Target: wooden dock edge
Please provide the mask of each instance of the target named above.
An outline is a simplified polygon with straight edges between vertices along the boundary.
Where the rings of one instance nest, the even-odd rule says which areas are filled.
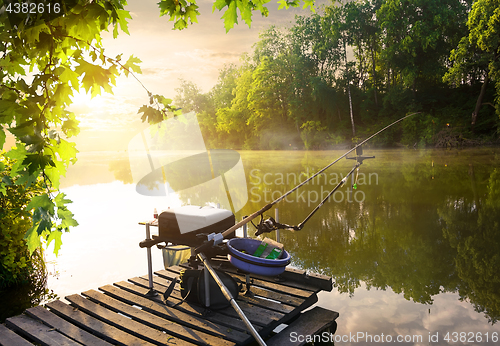
[[[267,346],[294,345],[304,345],[313,341],[315,335],[319,341],[322,341],[323,335],[318,333],[321,333],[327,331],[328,335],[334,334],[336,330],[336,320],[340,313],[317,306],[309,310],[300,314],[299,317],[284,329],[266,341]]]

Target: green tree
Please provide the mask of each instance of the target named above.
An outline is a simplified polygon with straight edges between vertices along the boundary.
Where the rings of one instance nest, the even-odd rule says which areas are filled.
[[[246,137],[250,135],[251,128],[247,126],[250,117],[251,109],[248,103],[247,96],[251,88],[252,78],[252,68],[249,66],[242,66],[238,71],[238,76],[233,91],[233,97],[230,106],[218,109],[216,113],[217,115],[217,129],[221,132],[226,133],[230,142],[241,148],[245,141]]]
[[[451,49],[456,46],[463,30],[468,8],[467,2],[456,0],[435,1],[429,0],[386,0],[377,11],[377,15],[383,34],[381,43],[385,46],[382,55],[388,65],[388,78],[387,83],[394,83],[399,80],[405,87],[410,89],[414,94],[427,83],[433,84],[440,83],[446,68],[445,61]]]
[[[366,0],[363,2],[347,2],[342,9],[344,19],[345,17],[344,31],[347,31],[346,35],[347,43],[354,48],[354,54],[357,61],[358,79],[364,88],[373,88],[374,103],[378,106],[378,97],[377,92],[379,85],[379,57],[381,51],[380,40],[380,28],[376,12],[380,8],[382,1],[376,0]]]
[[[254,11],[259,11],[261,15],[267,17],[269,13],[268,9],[265,5],[271,0],[255,0],[251,1],[229,0],[215,0],[213,6],[213,12],[216,9],[220,11],[224,10],[224,15],[220,18],[224,20],[224,26],[227,32],[235,26],[238,22],[238,12],[245,23],[250,27],[252,22],[252,16]],[[160,15],[167,15],[174,24],[175,29],[185,29],[189,24],[198,23],[198,16],[200,13],[196,10],[199,8],[195,0],[190,1],[182,0],[161,0],[158,4],[160,8]],[[286,0],[279,0],[278,2],[280,5],[279,9],[293,7],[297,7],[303,2],[303,8],[309,7],[314,12],[314,0],[294,0],[290,1]]]
[[[180,87],[176,88],[177,95],[174,99],[175,104],[182,109],[183,113],[187,113],[193,111],[196,113],[200,113],[204,109],[206,108],[207,99],[207,95],[203,94],[196,84],[192,82],[181,79],[180,82]]]
[[[238,80],[239,70],[234,64],[224,66],[224,68],[220,70],[218,81],[208,94],[208,98],[210,101],[207,109],[204,109],[199,118],[202,131],[205,137],[205,141],[210,144],[211,147],[216,148],[224,147],[228,138],[228,133],[220,127],[217,113],[220,109],[231,108],[232,102],[234,98],[234,91]]]
[[[0,290],[13,285],[25,283],[32,277],[33,267],[32,262],[37,260],[39,253],[30,253],[24,238],[26,230],[31,227],[32,219],[32,214],[29,210],[29,205],[32,198],[44,193],[44,184],[42,178],[30,184],[17,184],[16,179],[11,178],[9,173],[11,172],[14,162],[5,156],[5,152],[0,152],[0,175],[1,179],[4,183],[0,200],[0,218],[2,221],[0,224]]]
[[[61,244],[61,234],[77,223],[66,206],[70,201],[58,190],[60,177],[64,175],[69,165],[76,161],[76,146],[66,139],[78,134],[78,121],[73,113],[67,111],[72,95],[82,88],[94,96],[100,94],[101,90],[110,91],[118,75],[122,72],[128,73],[132,69],[139,71],[137,58],[131,56],[126,63],[120,63],[121,57],[111,58],[105,56],[100,34],[112,25],[115,38],[119,28],[126,32],[128,13],[123,8],[124,1],[82,1],[60,9],[61,15],[55,18],[47,18],[47,12],[28,17],[5,10],[0,16],[1,53],[0,76],[1,129],[0,134],[0,145],[4,145],[5,129],[15,136],[17,144],[5,156],[15,161],[9,174],[10,181],[4,179],[0,184],[1,199],[7,198],[6,188],[11,183],[29,188],[41,177],[45,189],[43,193],[32,196],[27,210],[32,211],[33,222],[25,235],[29,249],[32,253],[44,241],[48,243],[55,241],[54,252],[58,251]]]
[[[450,59],[453,63],[453,65],[445,76],[445,81],[458,84],[473,84],[478,81],[483,83],[472,114],[471,127],[473,130],[475,124],[485,96],[489,80],[495,83],[496,94],[495,101],[495,110],[500,117],[500,21],[500,1],[496,0],[479,0],[474,2],[468,17],[467,26],[469,33],[461,39],[457,47],[451,51]]]
[[[111,92],[117,76],[141,72],[138,58],[133,56],[124,61],[121,55],[113,57],[106,55],[101,38],[102,32],[112,29],[114,39],[120,30],[128,34],[127,21],[131,16],[125,8],[126,0],[72,0],[62,4],[48,1],[40,2],[40,6],[51,6],[52,11],[39,11],[34,15],[15,10],[17,1],[0,1],[3,10],[0,14],[0,147],[4,145],[7,131],[16,137],[16,145],[5,156],[14,161],[8,180],[3,179],[0,183],[1,198],[7,198],[7,186],[12,183],[28,188],[41,178],[44,185],[44,192],[32,197],[27,207],[32,214],[32,224],[24,236],[31,252],[44,243],[56,242],[53,250],[57,253],[61,245],[61,234],[77,224],[66,205],[70,202],[58,189],[60,176],[64,176],[69,165],[76,162],[76,147],[68,139],[78,134],[78,118],[66,109],[71,103],[71,96],[83,89],[94,97],[103,91]],[[266,0],[244,2],[233,0],[226,1],[216,0],[213,7],[221,10],[227,7],[223,16],[227,31],[238,21],[237,8],[246,23],[250,25],[252,12],[256,10],[267,16]],[[162,0],[159,4],[160,15],[165,15],[174,21],[174,29],[182,29],[197,21],[198,11],[195,1]],[[142,106],[139,110],[142,120],[157,124],[168,116],[168,112],[176,112],[171,100],[159,95],[154,95],[146,89],[150,104]],[[304,5],[313,9],[313,1],[305,0]],[[288,7],[286,0],[282,5]]]
[[[285,87],[289,81],[285,71],[286,67],[281,61],[267,57],[263,57],[253,73],[253,83],[251,91],[249,95],[250,105],[254,112],[248,122],[257,130],[261,130],[266,122],[272,122],[276,125],[286,123],[288,112],[287,105],[288,97],[287,92]]]

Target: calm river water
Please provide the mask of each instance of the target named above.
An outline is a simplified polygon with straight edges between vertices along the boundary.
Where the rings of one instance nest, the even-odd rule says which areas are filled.
[[[495,344],[495,335],[500,338],[500,324],[496,323],[500,313],[500,148],[456,150],[365,150],[365,155],[375,155],[376,159],[366,160],[358,172],[357,187],[351,195],[344,186],[317,213],[300,232],[281,232],[281,240],[292,256],[292,266],[332,276],[334,281],[334,291],[319,293],[319,305],[339,312],[337,340],[336,344],[344,345],[386,340],[389,335],[394,343],[397,337],[411,345],[448,344]],[[48,254],[49,288],[61,297],[147,273],[146,252],[137,245],[145,236],[144,228],[137,223],[152,217],[154,207],[160,210],[180,204],[218,203],[210,196],[178,194],[169,200],[161,196],[143,196],[137,192],[130,172],[127,152],[79,153],[77,166],[72,167],[63,183],[63,190],[74,202],[71,207],[80,225],[63,236],[63,245],[58,258]],[[341,151],[304,152],[300,151],[242,151],[241,156],[247,182],[248,202],[237,214],[237,220],[257,210],[341,155]],[[295,225],[302,221],[319,201],[352,167],[352,160],[342,159],[322,176],[278,204],[280,222]],[[153,266],[155,270],[162,269],[161,251],[153,249]]]

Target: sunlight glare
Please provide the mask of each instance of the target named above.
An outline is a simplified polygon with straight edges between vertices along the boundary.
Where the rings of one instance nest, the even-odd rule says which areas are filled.
[[[91,94],[90,92],[86,92],[84,91],[86,90],[82,89],[78,92],[74,93],[74,95],[70,96],[73,102],[71,106],[69,107],[84,108],[92,109],[104,105],[101,94],[96,96],[97,97],[91,98]]]

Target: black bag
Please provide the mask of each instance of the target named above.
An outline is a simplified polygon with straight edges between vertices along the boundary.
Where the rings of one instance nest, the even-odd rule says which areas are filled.
[[[205,277],[204,272],[206,269],[197,270],[189,269],[180,271],[180,289],[181,295],[184,301],[200,304],[205,307],[215,310],[222,309],[230,306],[229,302],[223,294],[220,288],[210,274],[209,277],[210,306],[206,306],[205,295]],[[215,269],[216,273],[235,300],[237,298],[240,290],[240,285],[231,276],[224,272]]]

